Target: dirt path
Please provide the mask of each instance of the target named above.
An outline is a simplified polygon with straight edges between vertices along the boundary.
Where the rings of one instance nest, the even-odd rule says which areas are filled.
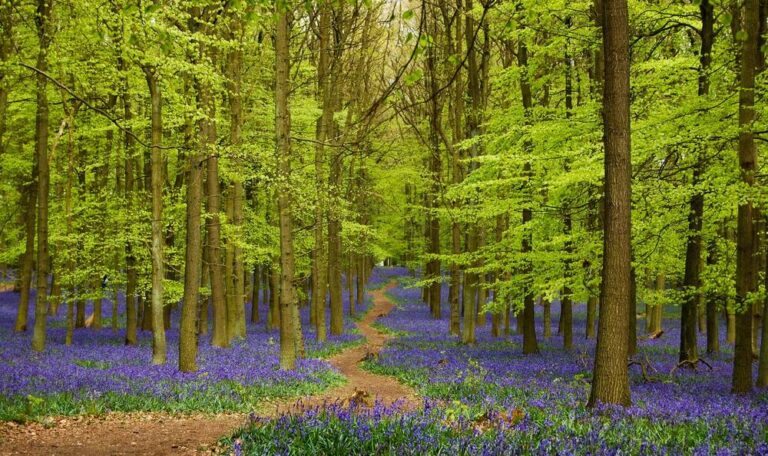
[[[55,418],[43,423],[21,425],[0,421],[0,455],[159,455],[198,454],[210,451],[220,437],[233,431],[246,422],[246,416],[241,414],[207,415],[200,414],[184,415],[173,415],[161,413],[112,413],[97,417]],[[358,391],[358,396],[367,394],[371,400],[375,397],[388,405],[402,398],[406,407],[417,407],[419,402],[414,391],[390,377],[372,374],[361,369],[358,364],[369,352],[377,353],[389,337],[370,326],[380,317],[390,312],[395,305],[383,294],[397,284],[393,281],[387,287],[372,292],[373,306],[356,326],[367,340],[367,345],[347,349],[328,360],[349,379],[345,385],[314,396],[262,406],[262,413],[268,415],[297,411],[305,407],[340,401],[347,401]]]
[[[347,379],[347,383],[337,388],[332,389],[318,395],[304,398],[298,402],[294,399],[290,401],[284,401],[262,408],[263,413],[278,415],[337,401],[347,402],[355,400],[371,403],[377,399],[386,405],[390,405],[397,401],[402,401],[404,408],[413,409],[421,404],[414,390],[391,377],[371,373],[362,369],[359,364],[370,354],[377,354],[390,337],[371,326],[379,317],[386,315],[394,308],[394,304],[385,296],[385,292],[397,285],[394,280],[383,288],[369,292],[372,296],[373,306],[357,324],[357,328],[366,339],[366,344],[345,350],[329,359],[329,363],[338,368]]]

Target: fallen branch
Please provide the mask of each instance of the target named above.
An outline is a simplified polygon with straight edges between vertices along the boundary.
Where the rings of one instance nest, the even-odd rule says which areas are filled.
[[[653,366],[646,353],[644,359],[640,360],[636,359],[632,360],[628,363],[628,368],[634,365],[640,366],[642,375],[645,382],[650,383],[657,381],[657,378],[649,374],[649,371],[658,372]]]
[[[699,363],[706,365],[711,372],[713,369],[712,365],[702,358],[698,358],[693,360],[684,360],[680,362],[670,371],[670,375],[673,375],[675,371],[682,367],[690,367],[695,371]]]

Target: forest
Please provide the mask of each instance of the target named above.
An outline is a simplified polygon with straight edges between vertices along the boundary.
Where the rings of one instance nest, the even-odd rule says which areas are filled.
[[[62,454],[561,455],[768,455],[768,193],[758,157],[768,134],[768,0],[0,0],[0,454]]]

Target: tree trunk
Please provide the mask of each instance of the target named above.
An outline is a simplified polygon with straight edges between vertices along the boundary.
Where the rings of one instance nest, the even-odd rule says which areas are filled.
[[[700,295],[700,279],[702,244],[701,232],[704,206],[704,194],[700,191],[696,191],[691,197],[689,204],[688,227],[689,232],[686,246],[685,269],[683,285],[686,293],[682,304],[679,361],[695,362],[698,358],[696,325],[698,319],[697,314]],[[708,0],[702,0],[699,5],[702,21],[699,77],[698,82],[698,95],[705,98],[709,92],[709,78],[708,74],[710,65],[713,36],[713,7]],[[706,149],[701,149],[695,163],[692,185],[696,188],[700,183],[704,169],[705,158],[704,154]]]
[[[561,295],[561,308],[558,331],[563,337],[563,348],[568,351],[573,347],[573,318],[571,281],[573,280],[572,271],[573,244],[571,239],[572,233],[572,217],[570,207],[570,201],[565,201],[566,206],[563,218],[565,241],[564,249],[565,257],[563,264],[564,276],[564,284]],[[570,55],[570,41],[567,41],[564,59],[565,63],[565,96],[566,118],[570,119],[572,115],[573,103],[573,73],[574,61]],[[566,173],[570,173],[570,164],[567,158],[563,168]],[[570,30],[572,24],[569,16],[566,24]]]
[[[91,329],[98,330],[102,328],[102,293],[103,291],[100,287],[101,281],[97,278],[95,278],[92,287],[93,291],[96,295],[92,298],[93,311],[91,323]],[[95,190],[98,192],[98,189]]]
[[[246,323],[246,313],[245,306],[246,302],[244,254],[242,248],[239,243],[235,245],[234,254],[234,271],[235,277],[234,281],[235,297],[234,302],[237,310],[236,327],[235,335],[241,339],[245,339],[247,330]],[[238,179],[233,183],[234,199],[234,205],[233,209],[234,213],[233,221],[238,234],[241,234],[243,223],[243,210],[244,192],[243,183]]]
[[[280,235],[280,249],[281,283],[280,306],[281,321],[280,326],[280,368],[286,370],[295,369],[297,354],[294,313],[298,311],[294,297],[293,285],[294,277],[294,259],[292,231],[291,192],[290,180],[291,172],[290,114],[288,105],[290,56],[289,51],[289,34],[288,11],[278,6],[276,10],[278,15],[275,39],[275,74],[276,78],[275,93],[278,173],[279,181],[278,196],[278,204]]]
[[[357,271],[356,278],[357,282],[356,291],[356,298],[358,306],[362,306],[364,301],[366,280],[366,260],[364,255],[360,255],[357,259]]]
[[[243,48],[238,41],[238,46],[232,51],[228,58],[230,125],[230,142],[233,148],[239,149],[242,145],[243,108],[242,103]],[[241,244],[237,241],[234,246],[232,263],[234,276],[233,281],[233,304],[235,308],[235,322],[234,335],[242,339],[246,338],[246,323],[245,300],[246,302],[244,256]],[[235,173],[231,187],[232,213],[231,221],[237,236],[242,236],[243,216],[243,207],[245,195],[242,177]],[[243,23],[239,18],[233,22],[232,31],[235,39],[239,41],[243,40]]]
[[[212,104],[215,103],[210,94],[210,86],[196,77],[195,82],[198,110],[207,116],[198,120],[199,143],[201,147],[196,152],[190,151],[188,158],[188,165],[186,195],[186,239],[184,289],[179,336],[179,370],[183,372],[193,372],[197,370],[196,360],[198,343],[198,328],[197,321],[200,297],[202,261],[202,231],[201,209],[203,194],[203,167],[206,155],[213,153],[212,147],[211,124],[214,119],[208,116],[214,111]],[[201,44],[200,57],[202,58],[205,52]]]
[[[768,387],[768,298],[763,299],[762,318],[761,347],[760,345],[758,372],[757,379],[757,387],[764,388]],[[764,277],[764,285],[768,290],[768,272]]]
[[[477,276],[475,273],[464,271],[464,283],[462,300],[463,304],[463,316],[464,326],[462,330],[462,341],[466,344],[472,344],[476,343],[475,325],[476,323],[476,292]],[[476,247],[476,236],[473,232],[468,235],[467,244],[467,251],[474,251]]]
[[[15,324],[15,331],[20,332],[27,331],[31,283],[34,264],[35,234],[35,230],[37,198],[37,177],[38,173],[37,156],[35,156],[31,181],[24,186],[23,194],[25,203],[24,204],[25,248],[21,263],[20,292],[20,296],[19,307]]]
[[[532,278],[532,263],[530,256],[532,249],[532,235],[529,229],[525,229],[522,240],[521,253],[524,259],[525,291],[523,313],[523,354],[530,354],[539,353],[535,327],[535,309]],[[528,52],[527,45],[521,39],[518,50],[518,63],[521,69],[521,78],[520,83],[521,87],[523,107],[525,111],[526,123],[530,123],[532,104],[531,87],[528,72]],[[523,175],[526,182],[525,189],[527,202],[522,211],[522,226],[528,225],[532,219],[532,191],[530,185],[532,170],[530,161],[526,161],[523,168]],[[530,139],[526,139],[525,149],[529,153],[532,147]]]
[[[440,221],[438,208],[442,177],[442,161],[439,134],[441,127],[442,108],[439,99],[437,75],[437,65],[434,46],[429,46],[427,50],[427,75],[430,93],[429,112],[429,144],[430,148],[429,163],[429,171],[430,183],[427,197],[429,201],[430,210],[427,214],[427,251],[430,255],[427,266],[427,274],[425,278],[430,281],[428,288],[429,302],[432,318],[441,319],[441,263],[438,257],[440,253]]]
[[[736,266],[736,290],[737,302],[736,335],[732,386],[733,392],[741,394],[750,392],[753,386],[752,359],[752,340],[753,324],[752,307],[748,302],[748,295],[755,290],[756,284],[754,233],[754,214],[752,200],[740,203],[738,209],[737,257]],[[749,188],[753,187],[757,168],[757,156],[752,125],[755,119],[754,100],[755,76],[758,54],[757,44],[759,37],[759,0],[745,0],[744,29],[746,36],[742,47],[739,104],[739,158],[742,180]]]
[[[330,291],[330,307],[331,311],[330,332],[333,335],[339,335],[343,333],[343,310],[341,276],[341,235],[340,237],[341,223],[338,207],[329,210],[328,221],[328,280]],[[331,191],[331,195],[338,196],[341,179],[341,162],[342,158],[340,154],[334,154],[331,160],[330,183]]]
[[[281,318],[279,305],[280,299],[280,275],[274,264],[270,267],[269,276],[270,293],[269,300],[269,312],[267,324],[267,330],[279,328]]]
[[[349,315],[354,316],[356,312],[355,300],[354,285],[355,281],[353,276],[354,266],[354,255],[350,252],[348,255],[348,261],[346,279],[347,287],[348,291],[349,307]]]
[[[646,318],[648,318],[647,331],[650,334],[654,334],[660,332],[662,329],[664,296],[666,287],[666,276],[663,272],[656,275],[655,285],[657,301],[654,305],[649,307],[646,303]]]
[[[216,347],[228,347],[231,340],[231,329],[228,324],[228,312],[226,304],[224,285],[224,279],[222,267],[221,248],[220,203],[221,194],[218,169],[218,155],[210,152],[207,157],[206,196],[206,205],[207,217],[206,221],[207,237],[207,251],[211,297],[213,312],[213,327],[211,344]],[[217,133],[215,121],[209,124],[208,140],[210,144],[216,144]],[[206,116],[215,120],[215,103],[211,102]]]
[[[261,272],[258,265],[254,265],[253,273],[252,277],[251,310],[251,317],[250,319],[252,323],[260,323],[259,306],[259,297],[261,282]]]
[[[68,135],[66,180],[64,194],[65,219],[66,226],[65,230],[67,239],[71,239],[74,230],[73,225],[74,218],[73,211],[73,192],[72,190],[75,172],[74,163],[74,136],[71,126]],[[67,307],[65,345],[69,346],[72,345],[75,325],[74,304],[74,296],[76,289],[73,278],[75,267],[75,263],[73,255],[69,255],[66,261],[66,275],[68,278],[66,287],[68,292],[68,296],[66,300]],[[67,247],[74,248],[73,244]]]
[[[48,120],[49,112],[47,94],[47,78],[41,74],[36,74],[37,108],[35,126],[35,144],[37,167],[37,264],[35,314],[35,319],[32,340],[32,350],[39,352],[45,349],[46,336],[48,268],[48,210],[49,186],[48,131]],[[37,60],[37,68],[43,72],[48,70],[48,49],[52,39],[49,28],[51,19],[52,0],[38,0],[35,21],[40,43]],[[26,306],[27,302],[22,302],[21,306]]]
[[[627,351],[629,357],[634,356],[637,352],[637,281],[635,269],[633,265],[630,270],[630,306],[628,314],[629,319],[628,322],[628,347]]]
[[[706,296],[706,323],[707,327],[706,331],[707,337],[707,353],[711,354],[720,352],[720,344],[719,335],[720,331],[718,319],[717,304],[715,296]],[[709,264],[715,264],[715,258],[714,247],[712,247],[708,253],[707,262]]]
[[[161,95],[158,76],[155,68],[144,67],[151,99],[151,189],[152,211],[151,227],[152,233],[151,255],[152,259],[151,319],[153,334],[153,356],[152,363],[155,365],[166,364],[166,342],[164,326],[164,311],[163,290],[164,268],[164,242],[162,213],[163,205],[163,159],[161,149],[162,134]]]
[[[235,259],[234,252],[234,240],[227,236],[224,248],[224,274],[225,298],[227,313],[227,336],[230,342],[238,337],[237,330],[238,309],[235,303],[235,282],[234,263]],[[234,215],[234,205],[233,192],[231,186],[223,195],[224,201],[224,209],[226,216],[227,224],[231,225]]]
[[[603,25],[605,69],[603,107],[605,162],[604,198],[605,204],[604,247],[598,333],[593,378],[588,406],[594,406],[600,403],[627,405],[631,403],[628,376],[628,329],[631,294],[631,156],[630,150],[628,9],[626,0],[605,0]]]

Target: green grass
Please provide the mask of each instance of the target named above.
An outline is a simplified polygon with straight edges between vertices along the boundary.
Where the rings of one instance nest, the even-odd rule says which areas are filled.
[[[378,322],[373,322],[370,326],[380,332],[393,337],[401,337],[410,335],[411,334],[407,331],[396,330],[389,327],[382,323]]]
[[[81,367],[101,370],[105,370],[111,367],[110,363],[100,361],[92,360],[74,360],[74,364]]]
[[[364,345],[366,339],[360,338],[355,340],[331,344],[324,344],[318,348],[312,349],[308,349],[306,353],[306,358],[328,359],[338,354],[344,350]]]
[[[38,421],[49,416],[100,415],[109,412],[130,412],[143,411],[148,412],[193,413],[249,412],[255,410],[266,399],[279,399],[317,394],[329,388],[344,384],[347,380],[340,374],[330,371],[319,374],[319,380],[300,382],[290,382],[274,385],[263,385],[257,384],[246,386],[234,381],[223,381],[204,391],[190,392],[183,386],[176,389],[171,398],[148,395],[128,395],[111,392],[92,398],[75,397],[71,392],[40,397],[30,395],[26,397],[0,397],[0,421],[13,421],[17,422]]]

